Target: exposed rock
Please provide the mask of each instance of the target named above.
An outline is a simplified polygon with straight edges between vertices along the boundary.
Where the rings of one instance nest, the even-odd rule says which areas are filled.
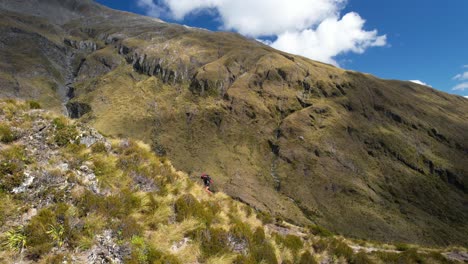
[[[16,194],[25,192],[27,188],[29,188],[33,182],[35,178],[32,174],[31,176],[31,172],[25,171],[24,174],[25,179],[23,183],[18,187],[15,187],[11,192]]]
[[[233,252],[240,253],[244,255],[247,255],[248,253],[248,242],[244,239],[240,239],[232,235],[228,235],[228,242],[229,246]]]
[[[187,245],[191,240],[188,238],[186,237],[181,240],[182,241],[176,242],[171,246],[171,251],[174,253],[176,253],[186,247]]]
[[[79,118],[92,110],[89,104],[78,102],[70,102],[66,104],[67,109],[70,117],[75,119]]]
[[[67,45],[81,51],[91,52],[96,51],[98,47],[96,43],[94,41],[90,40],[84,40],[76,41],[78,40],[65,39],[64,42]]]
[[[130,247],[127,245],[117,245],[115,237],[112,230],[106,230],[101,234],[96,236],[97,243],[88,251],[87,255],[87,259],[88,263],[96,264],[109,263],[120,264],[124,263],[124,259],[131,253]]]

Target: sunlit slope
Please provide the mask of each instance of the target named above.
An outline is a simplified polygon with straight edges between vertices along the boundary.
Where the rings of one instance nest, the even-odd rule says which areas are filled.
[[[390,241],[408,241],[426,244],[466,244],[468,210],[467,206],[468,166],[468,103],[465,98],[446,94],[427,87],[407,82],[382,80],[369,75],[349,71],[281,52],[233,33],[217,33],[162,22],[158,20],[111,10],[84,1],[76,8],[71,0],[62,4],[48,1],[51,12],[32,18],[29,9],[4,3],[1,21],[3,45],[1,51],[14,59],[0,66],[1,96],[36,99],[51,109],[61,109],[66,105],[71,116],[80,118],[105,134],[136,138],[147,142],[158,155],[169,157],[176,167],[193,174],[206,171],[215,177],[217,187],[259,209],[269,211],[297,223],[318,223],[336,232],[356,237]],[[44,47],[35,52],[20,47],[24,36],[14,32],[20,27],[33,47]],[[57,19],[53,10],[69,10],[68,19]],[[23,63],[25,54],[35,63]],[[47,40],[51,47],[38,44]]]

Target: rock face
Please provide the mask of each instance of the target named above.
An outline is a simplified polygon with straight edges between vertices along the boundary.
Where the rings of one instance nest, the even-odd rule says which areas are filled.
[[[88,104],[76,102],[68,102],[66,106],[70,117],[73,118],[79,118],[87,113],[91,111],[91,108]]]
[[[383,80],[364,74],[344,70],[281,52],[233,33],[217,33],[165,23],[158,20],[107,9],[89,1],[50,1],[41,0],[36,14],[23,2],[0,1],[0,25],[1,55],[7,62],[0,62],[0,96],[38,100],[48,108],[60,111],[65,103],[72,117],[79,118],[107,134],[138,138],[150,143],[157,153],[168,156],[178,168],[195,173],[206,171],[213,175],[219,188],[247,203],[298,223],[318,223],[338,233],[364,238],[388,241],[403,241],[430,244],[466,243],[468,210],[467,206],[468,180],[468,107],[466,99],[408,82]],[[153,188],[152,183],[140,181],[137,174],[133,176],[141,188]]]

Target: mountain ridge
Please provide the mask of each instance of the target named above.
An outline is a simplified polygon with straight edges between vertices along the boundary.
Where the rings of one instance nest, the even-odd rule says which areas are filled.
[[[467,135],[468,123],[466,99],[412,83],[392,80],[382,80],[370,75],[349,71],[281,52],[235,34],[192,29],[89,4],[107,14],[73,19],[62,25],[42,21],[40,17],[27,17],[2,10],[0,39],[4,45],[0,51],[7,62],[0,65],[1,96],[39,100],[46,108],[61,112],[65,103],[71,116],[81,119],[106,134],[140,139],[151,144],[154,151],[160,155],[167,155],[177,167],[190,173],[208,171],[216,177],[220,187],[230,195],[258,208],[299,223],[318,223],[336,232],[358,237],[389,241],[397,240],[427,244],[466,243],[468,228],[463,221],[468,216],[467,199]],[[50,13],[57,12],[56,5],[51,4]],[[39,49],[26,43],[38,43]],[[41,5],[54,1],[37,1]]]

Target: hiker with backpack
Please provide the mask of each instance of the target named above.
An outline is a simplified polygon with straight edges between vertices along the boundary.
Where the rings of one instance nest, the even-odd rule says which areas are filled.
[[[202,179],[205,186],[205,188],[204,188],[207,193],[212,194],[213,194],[213,191],[211,189],[212,180],[208,174],[204,173],[203,172],[200,178]]]

